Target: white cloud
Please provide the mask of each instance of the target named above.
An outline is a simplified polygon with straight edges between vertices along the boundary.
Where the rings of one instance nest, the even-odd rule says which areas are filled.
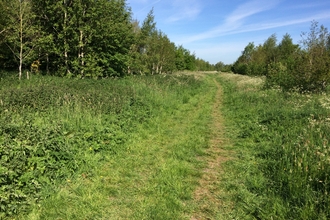
[[[134,14],[138,14],[142,12],[148,10],[149,12],[151,8],[158,3],[162,1],[160,0],[153,0],[155,1],[147,0],[132,0],[130,1],[136,4],[140,4],[144,6]]]
[[[311,16],[297,19],[287,20],[283,20],[275,22],[260,23],[251,25],[248,25],[239,29],[236,29],[232,31],[229,31],[225,33],[222,33],[218,36],[228,35],[232,34],[249,32],[263,30],[271,29],[281,27],[299,24],[303,23],[310,22],[313,20],[318,20],[329,19],[330,17],[330,13],[329,11],[327,12],[322,12],[318,14]]]
[[[148,0],[130,0],[130,2],[138,4],[145,4],[152,1]]]
[[[254,0],[239,6],[236,10],[235,10],[228,16],[226,18],[224,23],[210,30],[203,33],[188,37],[185,37],[179,40],[180,44],[184,44],[188,43],[222,36],[255,31],[264,30],[287,26],[309,22],[314,20],[330,19],[330,12],[328,11],[320,12],[307,17],[290,19],[285,18],[275,21],[268,21],[245,25],[247,19],[251,16],[258,13],[269,10],[275,7],[280,1],[273,1],[269,4],[259,0]]]
[[[286,8],[291,10],[296,9],[294,10],[298,9],[309,9],[317,7],[328,7],[329,3],[330,2],[325,1],[323,2],[311,2],[303,4],[295,4],[295,5],[288,8]]]
[[[252,1],[251,1],[241,5],[228,16],[226,20],[226,24],[233,24],[243,22],[245,18],[246,18],[253,15],[270,9],[277,5],[279,2],[278,0],[274,1],[267,1],[267,2],[260,0],[254,0]]]
[[[225,20],[224,24],[221,25],[203,33],[199,34],[196,35],[191,37],[185,38],[182,43],[184,43],[196,41],[215,37],[224,35],[239,29],[241,28],[247,18],[253,15],[270,9],[276,6],[279,2],[278,0],[270,2],[265,3],[264,1],[260,0],[255,0],[248,2],[237,7]]]
[[[175,22],[181,20],[189,19],[192,20],[196,18],[200,13],[202,9],[201,4],[196,0],[174,0],[171,2],[172,10],[170,11],[174,11],[174,14],[170,16],[167,20],[167,22]]]

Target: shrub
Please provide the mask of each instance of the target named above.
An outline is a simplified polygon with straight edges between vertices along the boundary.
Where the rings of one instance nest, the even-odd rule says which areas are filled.
[[[268,63],[267,70],[266,78],[266,82],[265,86],[269,88],[269,87],[280,86],[282,90],[288,90],[292,89],[295,85],[295,82],[293,76],[289,73],[288,69],[285,65],[280,62],[274,62],[269,64]]]

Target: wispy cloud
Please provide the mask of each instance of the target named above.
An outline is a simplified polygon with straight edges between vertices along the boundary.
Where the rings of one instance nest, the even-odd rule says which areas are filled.
[[[196,0],[175,0],[171,2],[172,6],[172,11],[174,11],[174,14],[170,16],[167,20],[167,22],[175,22],[181,20],[188,19],[192,20],[196,18],[200,13],[202,9],[201,4]]]
[[[295,5],[288,8],[286,8],[291,10],[294,9],[309,9],[319,7],[329,7],[329,2],[325,1],[323,2],[313,2],[302,4],[295,4]]]
[[[227,24],[231,24],[241,22],[243,22],[245,18],[246,18],[253,15],[270,9],[276,6],[279,2],[278,0],[272,1],[267,1],[267,2],[260,0],[254,0],[252,1],[251,1],[241,5],[235,10],[226,18],[226,22]]]
[[[135,0],[137,3],[145,5],[145,6],[135,13],[138,14],[146,10],[150,10],[153,6],[162,1],[160,0],[156,0],[152,1],[148,0]]]
[[[236,30],[231,32],[225,33],[227,34],[231,34],[248,32],[255,31],[264,30],[281,27],[299,24],[303,23],[310,22],[313,20],[318,20],[329,19],[330,17],[330,12],[328,11],[326,12],[322,12],[318,14],[311,16],[298,19],[295,19],[283,21],[274,22],[262,23],[251,25],[245,27],[240,30]]]
[[[276,21],[261,22],[248,25],[245,24],[246,20],[251,16],[255,14],[260,13],[273,8],[280,2],[278,1],[274,1],[266,6],[265,3],[258,0],[254,0],[240,6],[229,15],[225,20],[223,24],[210,30],[200,34],[186,38],[179,43],[183,44],[222,36],[248,32],[264,30],[287,26],[299,24],[309,22],[313,20],[321,20],[330,18],[330,11],[325,11],[305,17],[301,18],[288,19],[284,19]]]
[[[266,2],[261,0],[253,0],[239,6],[230,14],[226,17],[224,23],[221,25],[203,33],[190,37],[185,39],[185,43],[211,38],[237,32],[242,28],[247,19],[251,16],[271,9],[275,7],[280,2],[279,0]]]

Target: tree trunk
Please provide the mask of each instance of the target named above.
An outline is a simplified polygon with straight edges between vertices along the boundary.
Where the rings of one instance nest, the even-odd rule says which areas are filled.
[[[80,57],[81,61],[81,76],[83,76],[84,72],[84,68],[83,70],[84,64],[84,49],[83,36],[83,32],[84,31],[80,30],[79,49],[80,47],[78,54],[79,52],[78,56],[78,60]]]
[[[160,64],[159,73],[160,74],[162,74],[162,70],[163,66],[161,65]]]
[[[23,56],[23,13],[22,4],[20,1],[20,14],[19,12],[20,20],[20,27],[19,25],[20,29],[19,31],[20,37],[20,43],[19,60],[19,80],[21,79],[22,75]]]
[[[67,74],[71,73],[70,72],[68,64],[68,59],[67,42],[67,9],[66,0],[63,0],[64,8],[64,19],[63,24],[64,40],[64,53],[65,65]]]
[[[46,57],[46,69],[48,75],[49,73],[49,55],[47,52]]]
[[[156,67],[156,71],[155,71],[157,75],[159,72],[159,65],[157,63]]]

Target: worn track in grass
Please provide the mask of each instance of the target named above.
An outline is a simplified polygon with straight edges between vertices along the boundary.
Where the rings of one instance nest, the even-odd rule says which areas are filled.
[[[221,86],[213,76],[213,82],[217,89],[213,106],[212,113],[211,136],[209,146],[205,156],[200,158],[201,160],[205,161],[207,165],[203,171],[203,175],[199,182],[199,187],[197,187],[194,193],[194,200],[198,207],[196,211],[190,219],[192,220],[213,219],[217,212],[224,210],[222,206],[228,206],[228,204],[224,204],[221,198],[225,193],[219,186],[221,180],[221,176],[224,172],[223,167],[224,162],[230,160],[232,152],[225,148],[224,146],[228,144],[228,140],[225,138],[224,129],[224,120],[221,113],[221,107],[222,103],[223,93]]]
[[[206,219],[227,219],[218,217],[223,215],[224,207],[230,207],[224,198],[226,194],[220,184],[225,171],[222,165],[234,155],[227,148],[229,142],[225,138],[224,120],[221,114],[221,108],[223,95],[221,85],[216,81],[220,75],[200,72],[193,76],[205,82],[195,87],[185,87],[181,86],[176,91],[164,90],[149,97],[157,104],[153,107],[154,114],[152,120],[136,125],[135,131],[130,134],[126,142],[119,146],[116,153],[105,155],[95,168],[89,167],[91,175],[82,174],[58,187],[56,193],[46,199],[32,211],[28,217],[20,218],[33,220],[42,219],[189,219],[193,220]]]

